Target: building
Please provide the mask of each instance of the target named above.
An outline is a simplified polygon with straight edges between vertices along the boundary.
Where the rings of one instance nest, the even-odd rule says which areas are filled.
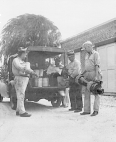
[[[80,60],[82,65],[82,71],[84,67],[84,60],[85,52],[80,50],[83,43],[89,40],[93,42],[95,45],[95,51],[96,49],[99,53],[101,58],[101,68],[103,75],[103,87],[105,90],[105,92],[109,92],[116,93],[116,19],[112,19],[114,20],[109,21],[98,26],[83,32],[73,37],[67,39],[63,41],[61,41],[61,46],[67,51],[72,49],[75,50],[76,54],[76,58]]]

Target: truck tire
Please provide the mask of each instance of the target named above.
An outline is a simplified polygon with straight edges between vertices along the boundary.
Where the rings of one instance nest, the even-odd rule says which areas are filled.
[[[0,102],[4,101],[3,100],[3,98],[0,93]]]
[[[61,103],[62,98],[61,97],[59,94],[60,93],[55,93],[55,95],[51,101],[52,106],[55,107],[59,107]]]

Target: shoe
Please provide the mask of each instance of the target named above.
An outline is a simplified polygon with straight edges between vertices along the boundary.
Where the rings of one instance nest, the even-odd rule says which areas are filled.
[[[94,116],[98,115],[98,111],[94,111],[91,115],[92,116]]]
[[[89,112],[82,112],[84,113],[80,113],[80,115],[87,115],[91,113]]]
[[[68,110],[70,111],[74,111],[76,109],[72,108],[70,109]]]
[[[20,117],[30,117],[32,115],[30,114],[29,114],[25,112],[26,113],[20,114]]]
[[[18,111],[16,111],[16,116],[19,116],[20,115]],[[24,113],[29,114],[27,112]]]
[[[81,112],[83,110],[76,109],[74,112],[74,113]]]
[[[65,105],[64,108],[65,108],[69,107]]]
[[[64,103],[63,105],[59,106],[61,107],[65,107]]]
[[[17,110],[16,112],[16,116],[19,116],[19,112]]]
[[[65,105],[62,105],[62,107],[67,108],[69,106]]]

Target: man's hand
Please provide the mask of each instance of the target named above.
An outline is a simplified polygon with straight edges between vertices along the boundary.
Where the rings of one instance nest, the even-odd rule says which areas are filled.
[[[97,81],[98,79],[97,75],[94,80]]]
[[[33,75],[37,77],[39,77],[33,70],[32,75]]]

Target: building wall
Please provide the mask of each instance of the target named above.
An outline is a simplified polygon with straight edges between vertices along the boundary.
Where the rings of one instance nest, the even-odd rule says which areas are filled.
[[[100,55],[101,69],[103,77],[102,78],[103,83],[103,87],[106,93],[107,92],[111,92],[116,93],[116,43],[113,43],[105,45],[98,47],[97,47],[94,49],[98,51]],[[84,70],[85,62],[85,51],[80,51],[82,52],[77,52],[76,55],[76,59],[80,60],[79,59],[80,57],[82,71]]]
[[[100,55],[101,61],[101,68],[103,76],[103,86],[106,92],[116,92],[116,43],[111,43],[113,44],[108,44],[100,47],[98,48],[97,49]]]
[[[95,45],[95,51],[96,49],[99,53],[101,58],[101,69],[103,73],[103,87],[105,90],[105,92],[115,92],[116,94],[116,20],[112,20],[114,21],[111,21],[96,27],[87,31],[83,32],[83,33],[71,38],[66,40],[62,42],[61,41],[61,46],[67,50],[67,51],[73,49],[71,50],[75,50],[76,54],[76,58],[78,59],[80,58],[82,69],[83,72],[85,64],[84,66],[85,60],[84,62],[85,56],[85,51],[81,51],[81,48],[82,44],[88,40],[92,41]]]

